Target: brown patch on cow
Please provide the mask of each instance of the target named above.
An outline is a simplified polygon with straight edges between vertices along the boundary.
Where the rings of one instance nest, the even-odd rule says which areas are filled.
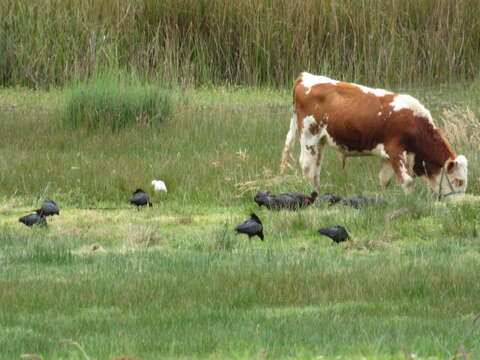
[[[315,135],[319,133],[320,131],[320,125],[319,127],[318,123],[315,122],[311,124],[310,123],[309,130],[312,135]]]
[[[416,130],[415,136],[410,136],[406,138],[405,147],[408,152],[415,154],[415,163],[413,169],[416,175],[419,176],[425,175],[429,177],[437,175],[441,170],[445,163],[449,159],[454,159],[456,156],[452,149],[439,129],[435,129],[429,121],[423,117],[414,117],[413,115],[410,117],[416,120],[414,121]]]
[[[449,160],[448,162],[447,160],[446,170],[449,175],[453,170],[455,166],[455,161],[453,160]]]
[[[341,81],[337,83],[337,86],[344,88],[356,89],[361,91],[363,92],[359,87],[353,84],[348,82]]]
[[[315,146],[313,145],[306,145],[306,149],[309,151],[312,156],[314,156],[316,153]]]

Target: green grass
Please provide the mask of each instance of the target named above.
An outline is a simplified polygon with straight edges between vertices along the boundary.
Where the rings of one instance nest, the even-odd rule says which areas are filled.
[[[171,116],[173,105],[171,96],[168,92],[152,85],[142,83],[138,81],[122,79],[120,75],[111,74],[86,83],[72,85],[68,92],[65,109],[61,110],[59,116],[64,126],[79,129],[97,130],[102,128],[117,131],[131,125],[136,125],[145,127],[159,125]]]
[[[15,88],[0,91],[0,202],[0,359],[12,359],[24,354],[39,354],[45,359],[84,359],[81,349],[92,359],[108,359],[125,353],[143,359],[174,358],[221,359],[225,358],[372,359],[404,359],[408,353],[423,358],[451,358],[462,345],[477,358],[480,354],[479,327],[473,320],[480,311],[478,272],[480,257],[478,222],[480,202],[446,203],[436,201],[424,182],[416,181],[414,194],[405,196],[395,183],[384,195],[384,201],[360,210],[319,204],[297,213],[259,208],[251,201],[257,189],[311,192],[311,186],[297,170],[278,178],[278,164],[290,117],[290,91],[251,89],[206,89],[172,91],[176,110],[157,127],[130,126],[115,132],[105,129],[87,131],[59,127],[56,115],[65,105],[63,92],[32,92]],[[349,159],[343,171],[337,154],[329,148],[321,175],[323,190],[348,196],[377,194],[379,187],[377,177],[379,163],[373,158]],[[441,110],[453,104],[470,109],[478,116],[478,91],[468,87],[411,90],[432,112],[438,124],[446,121]],[[47,197],[59,201],[62,215],[49,218],[48,229],[29,229],[17,220]],[[266,241],[233,235],[233,228],[254,210],[264,222]],[[477,145],[461,142],[454,147],[469,158],[469,194],[479,195]],[[318,228],[342,223],[354,241],[337,245],[316,233]],[[154,207],[137,211],[126,204],[131,192],[139,186],[151,193]],[[154,194],[149,182],[155,178],[167,181],[168,193]]]
[[[249,357],[264,351],[268,358],[311,358],[321,355],[333,357],[399,358],[403,347],[422,357],[433,356],[444,358],[453,354],[461,344],[478,354],[478,329],[472,321],[478,306],[478,282],[470,271],[478,265],[478,242],[473,240],[451,240],[444,244],[434,241],[392,246],[367,252],[332,246],[323,239],[317,237],[315,246],[307,250],[279,249],[276,237],[271,235],[265,244],[236,238],[236,251],[177,249],[174,253],[157,250],[118,252],[113,248],[100,252],[71,253],[83,243],[76,237],[68,237],[39,251],[38,242],[49,240],[38,233],[18,238],[21,243],[8,250],[2,235],[2,252],[6,259],[2,268],[1,294],[2,354],[6,360],[24,352],[41,354],[50,358],[77,358],[75,349],[57,345],[61,339],[70,338],[80,343],[92,357],[102,358],[125,353],[148,359],[183,356],[198,358],[214,356],[218,358]],[[16,254],[22,248],[23,255]]]

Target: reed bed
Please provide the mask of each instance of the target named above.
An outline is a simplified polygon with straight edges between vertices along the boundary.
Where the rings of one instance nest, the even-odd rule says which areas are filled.
[[[0,86],[18,85],[39,88],[64,85],[73,79],[89,78],[111,68],[133,71],[148,79],[169,86],[196,86],[214,84],[278,86],[289,86],[296,73],[305,70],[338,78],[375,85],[415,86],[469,80],[477,78],[480,65],[478,2],[469,0],[387,0],[301,1],[279,0],[244,1],[220,0],[137,0],[126,2],[118,0],[93,1],[55,0],[0,0]]]

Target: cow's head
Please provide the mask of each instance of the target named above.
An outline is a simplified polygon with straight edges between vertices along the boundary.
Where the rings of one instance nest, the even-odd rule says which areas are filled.
[[[465,156],[460,155],[453,159],[448,159],[439,173],[429,177],[429,183],[432,190],[438,194],[440,198],[445,198],[449,200],[453,199],[457,199],[464,196],[467,186],[468,162]]]

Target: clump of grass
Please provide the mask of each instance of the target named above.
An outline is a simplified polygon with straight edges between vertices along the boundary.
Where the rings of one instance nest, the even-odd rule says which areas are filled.
[[[236,242],[229,233],[228,223],[225,223],[222,228],[217,231],[215,235],[215,239],[214,246],[215,250],[222,251],[231,251],[234,249]]]
[[[65,265],[72,264],[75,259],[69,248],[64,244],[38,243],[29,243],[22,253],[9,253],[7,257],[8,261],[15,263],[26,263],[30,262],[40,264]],[[30,241],[32,241],[33,237],[29,237]]]
[[[124,243],[125,248],[129,249],[148,248],[157,245],[164,240],[163,236],[159,233],[157,229],[150,226],[139,226],[129,225],[126,232],[125,245]]]
[[[76,129],[80,128],[93,129],[105,128],[117,131],[132,125],[143,126],[158,125],[172,114],[173,100],[170,94],[165,90],[152,85],[122,80],[112,76],[106,76],[84,83],[80,83],[70,89],[66,106],[61,113],[61,120],[64,126]]]

